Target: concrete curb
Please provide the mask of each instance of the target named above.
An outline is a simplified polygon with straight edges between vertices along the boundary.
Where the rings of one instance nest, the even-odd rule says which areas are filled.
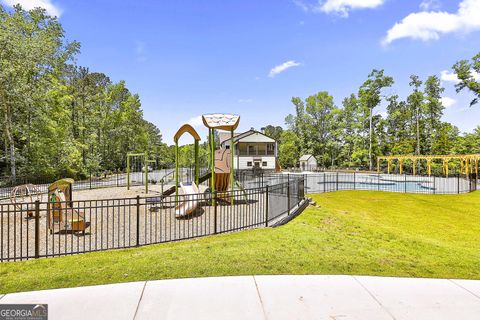
[[[220,277],[147,281],[8,294],[3,297],[0,304],[23,303],[47,303],[49,307],[49,319],[187,319],[366,319],[370,320],[381,319],[437,319],[479,319],[480,309],[480,280],[425,279],[336,275],[297,275],[273,276],[256,276]]]

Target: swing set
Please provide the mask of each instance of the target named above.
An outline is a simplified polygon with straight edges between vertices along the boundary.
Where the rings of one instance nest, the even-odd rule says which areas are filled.
[[[145,183],[145,193],[148,193],[149,177],[148,177],[150,169],[150,165],[157,162],[148,158],[148,151],[143,153],[127,153],[127,190],[129,190],[132,183],[132,174],[139,173],[142,178],[142,184]],[[133,172],[131,171],[133,166]],[[144,182],[143,180],[144,177]]]

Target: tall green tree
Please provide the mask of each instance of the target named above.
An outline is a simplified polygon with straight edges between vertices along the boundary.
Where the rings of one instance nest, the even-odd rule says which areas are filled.
[[[44,87],[63,70],[65,63],[79,50],[79,44],[75,42],[69,43],[64,40],[64,31],[56,18],[49,17],[44,10],[39,8],[30,11],[26,11],[16,4],[12,13],[8,13],[4,8],[0,6],[0,41],[2,48],[0,52],[0,107],[2,114],[2,124],[6,147],[9,151],[8,159],[11,177],[15,179],[17,172],[17,150],[22,147],[15,142],[25,143],[21,123],[31,126],[32,118],[36,116],[35,108],[44,100]]]
[[[144,120],[139,96],[130,92],[123,81],[112,83],[108,76],[99,72],[92,72],[87,68],[75,65],[73,59],[80,49],[77,42],[68,43],[65,39],[64,31],[57,19],[47,16],[44,10],[40,9],[25,11],[19,6],[8,12],[0,6],[0,137],[0,174],[7,174],[14,179],[19,174],[31,177],[47,177],[52,178],[64,176],[83,177],[93,172],[116,170],[125,168],[126,152],[143,152],[147,150],[152,154],[168,149],[163,146],[159,130],[152,124]]]
[[[286,130],[282,132],[281,140],[282,142],[279,148],[279,162],[283,168],[288,168],[297,167],[300,156],[300,139],[292,130]]]
[[[421,139],[420,134],[421,128],[420,130],[421,123],[423,119],[423,104],[424,98],[423,93],[421,90],[422,82],[417,75],[410,75],[410,81],[409,85],[413,88],[413,92],[407,97],[407,102],[412,112],[414,119],[414,128],[416,144],[415,150],[415,154],[420,155],[421,153]]]
[[[358,93],[358,96],[362,104],[366,114],[368,114],[368,135],[369,139],[368,148],[369,170],[373,170],[373,141],[374,129],[373,125],[374,109],[378,107],[382,101],[382,90],[393,85],[394,82],[392,77],[384,75],[384,70],[378,70],[374,69],[368,76],[368,78],[361,86]]]
[[[262,132],[266,135],[274,139],[279,143],[281,143],[281,138],[283,131],[284,131],[282,127],[280,126],[267,125],[267,126],[261,128]]]
[[[444,107],[441,101],[442,93],[444,92],[444,88],[441,85],[440,79],[436,76],[429,76],[425,82],[424,95],[425,102],[424,100],[425,126],[425,134],[426,142],[425,149],[425,154],[433,154],[433,147],[434,141],[437,136],[437,131],[441,124],[443,115]]]
[[[460,60],[454,64],[453,69],[458,78],[460,82],[455,85],[457,93],[464,89],[468,89],[474,94],[475,98],[471,101],[470,105],[472,106],[478,103],[480,98],[480,80],[476,79],[474,72],[480,75],[480,52],[469,61],[467,60]]]

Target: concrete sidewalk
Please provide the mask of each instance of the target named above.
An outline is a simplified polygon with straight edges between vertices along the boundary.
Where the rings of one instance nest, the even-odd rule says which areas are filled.
[[[480,319],[480,281],[466,280],[399,278],[354,276],[323,276],[253,276],[165,280],[141,282],[8,294],[0,298],[0,304],[21,303],[49,303],[49,319],[310,319],[430,319],[434,320],[449,319]]]

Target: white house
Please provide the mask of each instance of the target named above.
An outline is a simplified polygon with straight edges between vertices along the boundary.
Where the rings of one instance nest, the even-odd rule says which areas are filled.
[[[316,170],[317,168],[317,162],[316,158],[313,155],[307,154],[305,155],[304,155],[299,159],[300,169],[305,171],[306,170],[310,171],[312,170]]]
[[[235,154],[235,170],[250,170],[252,169],[275,170],[278,162],[278,149],[276,140],[260,132],[259,132],[252,129],[248,131],[234,136]],[[219,136],[221,149],[222,148],[230,149],[230,133],[226,132],[221,132]]]

